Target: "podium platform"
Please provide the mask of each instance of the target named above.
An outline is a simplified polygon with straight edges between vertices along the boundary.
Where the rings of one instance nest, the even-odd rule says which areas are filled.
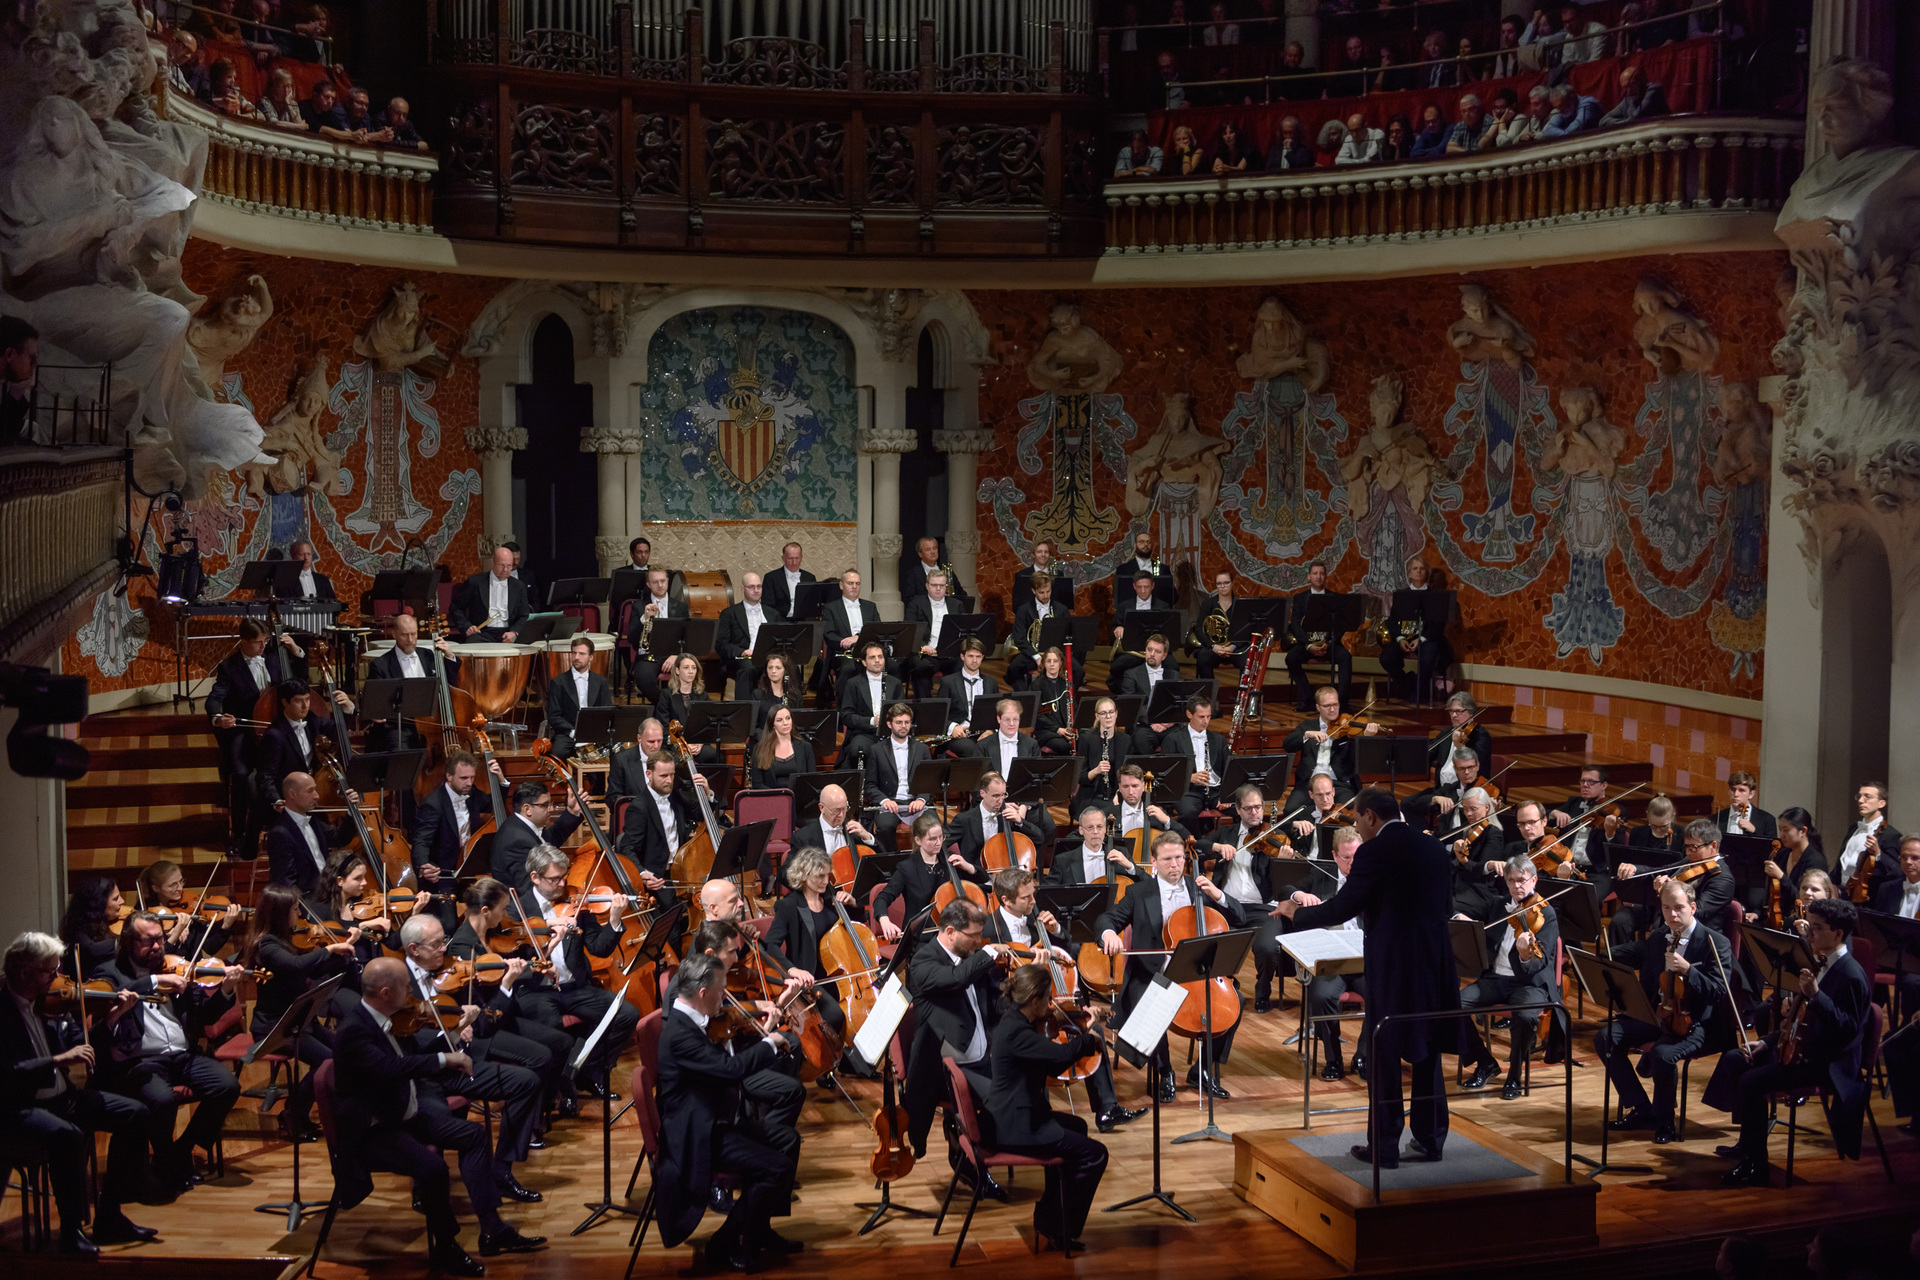
[[[1576,1173],[1569,1183],[1561,1164],[1470,1121],[1452,1116],[1443,1162],[1404,1163],[1382,1173],[1380,1204],[1373,1203],[1371,1166],[1350,1157],[1349,1147],[1364,1140],[1364,1122],[1357,1116],[1350,1121],[1313,1127],[1243,1131],[1234,1135],[1236,1194],[1354,1272],[1511,1258],[1528,1244],[1541,1241],[1558,1253],[1597,1245],[1597,1182]],[[1490,1230],[1461,1230],[1464,1223],[1497,1224]]]

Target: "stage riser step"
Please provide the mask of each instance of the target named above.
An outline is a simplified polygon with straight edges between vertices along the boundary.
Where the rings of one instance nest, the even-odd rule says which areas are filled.
[[[209,741],[204,745],[171,746],[163,744],[151,744],[138,747],[90,748],[91,769],[104,771],[117,770],[168,768],[217,768],[219,763],[219,748]]]
[[[217,781],[131,783],[88,786],[79,783],[69,786],[67,793],[68,810],[161,805],[221,806],[224,796],[224,787]]]
[[[152,847],[162,849],[190,846],[223,847],[228,828],[227,816],[220,812],[210,812],[157,822],[129,822],[94,825],[69,825],[67,841],[69,849],[79,850],[124,847]]]

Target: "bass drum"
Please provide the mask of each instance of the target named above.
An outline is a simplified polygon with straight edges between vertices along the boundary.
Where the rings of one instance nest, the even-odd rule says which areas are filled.
[[[689,617],[715,620],[735,599],[729,571],[722,570],[706,572],[683,572],[686,601]]]

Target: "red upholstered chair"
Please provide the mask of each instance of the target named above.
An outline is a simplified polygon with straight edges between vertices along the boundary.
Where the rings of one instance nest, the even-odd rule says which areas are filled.
[[[643,1017],[635,1032],[640,1061],[632,1073],[630,1087],[642,1139],[642,1150],[629,1181],[627,1194],[630,1199],[642,1165],[648,1169],[651,1183],[632,1234],[632,1251],[622,1280],[629,1280],[651,1221],[656,1213],[662,1126],[655,1094],[658,1075],[659,1047],[664,1025],[664,1011],[657,1010]],[[716,1173],[715,1182],[725,1190],[737,1189],[737,1179],[727,1173]]]
[[[904,898],[896,898],[890,905],[886,915],[896,926],[903,927],[906,920]],[[870,891],[866,906],[868,920],[877,926],[874,908],[875,901],[885,887],[885,883],[873,886]],[[898,944],[879,941],[880,960],[890,961],[896,952]],[[880,932],[875,926],[876,942]]]
[[[335,1063],[329,1059],[314,1071],[315,1101],[322,1132],[331,1164],[337,1147],[338,1137],[335,1083]],[[330,1195],[324,1217],[311,1255],[304,1270],[306,1277],[312,1277],[320,1255],[339,1211],[338,1175],[334,1177],[335,1189]],[[447,1102],[456,1113],[465,1108],[466,1099],[449,1096]]]
[[[977,1109],[963,1071],[951,1058],[943,1058],[953,1100],[961,1158],[971,1164],[972,1195],[949,1265],[956,1266],[991,1167],[1058,1168],[1064,1162],[1058,1157],[1035,1157],[994,1150],[984,1143],[979,1126]],[[960,1175],[960,1166],[956,1166],[932,1234],[937,1236],[954,1197]],[[1066,1220],[1066,1189],[1063,1177],[1058,1181],[1060,1221]],[[1039,1235],[1036,1231],[1032,1244],[1034,1253],[1039,1252]],[[1070,1242],[1063,1241],[1069,1260],[1072,1255]]]
[[[733,796],[736,823],[743,825],[769,819],[774,823],[767,845],[767,853],[777,882],[785,856],[790,850],[794,825],[794,794],[789,788],[774,789],[749,789],[737,791]]]

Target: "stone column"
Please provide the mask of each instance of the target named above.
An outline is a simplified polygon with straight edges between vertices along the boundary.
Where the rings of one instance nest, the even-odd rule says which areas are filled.
[[[511,460],[513,452],[527,447],[529,433],[523,428],[500,425],[482,425],[467,429],[467,444],[482,459],[482,556],[496,546],[513,539],[513,518]]]
[[[595,426],[582,433],[581,451],[598,454],[598,534],[595,543],[599,572],[605,576],[628,561],[628,545],[637,530],[637,507],[629,509],[629,479],[637,474],[641,440],[637,431],[615,426]]]
[[[948,517],[946,545],[953,567],[978,601],[984,597],[986,589],[978,578],[978,554],[981,544],[977,524],[977,455],[993,448],[992,431],[976,428],[938,430],[933,433],[933,442],[948,458]]]
[[[902,542],[899,519],[900,455],[918,448],[918,434],[902,427],[876,425],[860,433],[859,452],[872,460],[873,476],[870,529],[871,567],[862,597],[873,599],[885,619],[900,619],[903,609],[898,580]]]
[[[1297,41],[1303,45],[1305,53],[1304,65],[1318,70],[1321,65],[1319,2],[1315,0],[1285,0],[1284,38],[1289,43]]]

